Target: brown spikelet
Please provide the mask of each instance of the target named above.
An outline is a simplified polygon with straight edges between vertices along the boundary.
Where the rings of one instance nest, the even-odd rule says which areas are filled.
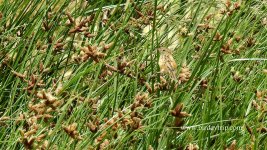
[[[176,127],[180,127],[184,125],[184,120],[181,118],[176,117],[174,123],[175,128]]]
[[[245,126],[247,130],[252,137],[253,133],[253,132],[251,128],[246,124],[245,125]]]
[[[224,150],[236,150],[236,140],[233,140],[233,141],[229,147]]]
[[[77,123],[72,123],[74,124],[71,124],[67,126],[63,126],[64,131],[71,137],[74,139],[81,140],[82,138],[79,134],[77,130]]]
[[[189,67],[188,67],[184,64],[181,69],[180,73],[179,74],[179,83],[183,83],[188,81],[191,75],[191,73]]]
[[[216,41],[220,41],[222,38],[221,34],[218,32],[217,32],[213,40]]]
[[[98,129],[96,125],[91,122],[90,122],[88,123],[87,124],[87,125],[89,128],[91,132],[96,133]]]
[[[267,133],[267,128],[265,127],[260,127],[256,129],[258,130],[257,131],[260,133]]]
[[[246,46],[249,47],[251,47],[255,45],[256,41],[253,37],[249,37],[246,42]]]
[[[171,114],[174,116],[179,116],[180,113],[183,107],[183,106],[182,102],[181,104],[178,104],[175,108],[175,109],[171,111]]]
[[[99,150],[103,150],[108,149],[108,148],[110,141],[107,139],[105,139],[100,145],[100,146]]]
[[[199,148],[197,144],[194,144],[190,143],[186,148],[186,150],[198,150]]]
[[[26,75],[13,71],[11,72],[16,76],[21,79],[23,79],[27,76]]]
[[[221,48],[221,52],[225,54],[231,54],[232,53],[232,49],[231,51],[230,47],[232,44],[232,39],[231,39],[227,41],[228,42],[224,44]]]
[[[231,0],[226,0],[225,4],[228,9],[230,9],[231,5]]]
[[[241,7],[239,2],[235,2],[234,4],[234,8],[235,10],[239,10],[240,8]]]
[[[21,140],[21,141],[26,149],[33,149],[33,145],[35,140],[35,138],[29,138],[31,139],[24,138],[22,139]]]
[[[91,38],[96,36],[96,34],[93,34],[89,32],[85,32],[84,34],[87,38]]]
[[[70,13],[68,12],[64,13],[67,15],[68,19],[69,20],[71,24],[75,24],[75,22]]]
[[[104,50],[107,50],[111,48],[114,44],[114,42],[110,42],[112,43],[107,44],[104,46]]]
[[[47,135],[46,134],[42,134],[38,136],[37,136],[36,140],[37,142],[41,142]]]
[[[182,112],[183,106],[183,104],[181,103],[179,104],[177,104],[175,108],[173,108],[175,109],[170,111],[171,115],[175,117],[174,123],[175,127],[181,127],[184,123],[184,122],[183,118],[191,116],[191,114],[189,114],[186,112]],[[179,130],[181,130],[180,128]]]

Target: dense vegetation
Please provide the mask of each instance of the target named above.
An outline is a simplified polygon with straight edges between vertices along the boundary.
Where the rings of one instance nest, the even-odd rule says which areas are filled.
[[[235,1],[225,0],[145,0],[141,1],[127,0],[108,1],[108,0],[89,1],[81,0],[43,0],[39,1],[27,0],[3,0],[0,6],[0,129],[0,149],[158,149],[186,149],[190,150],[205,149],[267,149],[266,139],[267,127],[266,117],[267,107],[267,58],[267,2],[259,0]],[[159,49],[163,47],[169,49],[177,64],[176,73],[177,77],[173,80],[168,73],[162,73],[158,63],[161,54]]]

